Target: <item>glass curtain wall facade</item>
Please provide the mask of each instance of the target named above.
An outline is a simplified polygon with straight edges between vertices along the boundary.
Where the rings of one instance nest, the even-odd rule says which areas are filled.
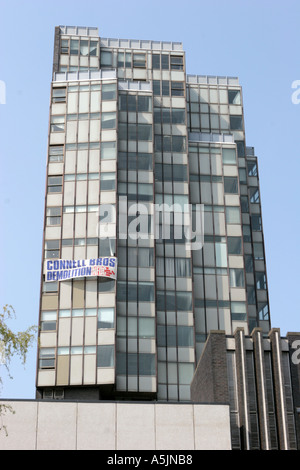
[[[176,401],[190,401],[190,384],[209,331],[220,329],[231,335],[237,327],[243,327],[248,335],[256,325],[268,333],[270,325],[257,161],[253,148],[246,147],[243,112],[242,91],[237,78],[186,75],[185,54],[182,43],[100,38],[97,29],[61,26],[55,29],[53,72],[51,88],[40,312],[40,337],[37,372],[37,396],[149,399]],[[117,257],[117,279],[79,275],[72,279],[48,280],[45,268],[68,259],[78,268],[79,260],[98,260],[104,257]],[[185,235],[183,223],[188,208],[194,216],[200,205],[204,214],[203,249],[192,249]]]

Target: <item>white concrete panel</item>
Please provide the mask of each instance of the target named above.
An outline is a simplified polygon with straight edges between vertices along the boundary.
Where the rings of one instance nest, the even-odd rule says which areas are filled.
[[[75,214],[75,238],[84,238],[86,235],[86,213],[79,213]]]
[[[99,180],[93,180],[88,182],[88,204],[98,204],[99,202],[100,182]]]
[[[74,346],[82,345],[83,343],[83,331],[84,321],[83,317],[79,317],[77,318],[72,318],[72,326],[71,341],[71,345]]]
[[[99,330],[98,333],[98,345],[113,345],[115,342],[115,329],[109,329],[107,330]]]
[[[46,227],[45,232],[45,240],[56,240],[60,238],[61,236],[61,227]]]
[[[61,206],[62,204],[62,194],[56,194],[52,193],[47,195],[47,206],[50,207]]]
[[[48,175],[59,175],[63,173],[63,163],[57,163],[51,162],[53,163],[49,163],[48,168]]]
[[[92,308],[97,307],[97,280],[91,280],[87,279],[86,282],[86,308]],[[97,251],[98,253],[98,247],[95,247]],[[88,259],[90,259],[89,254],[88,252]]]
[[[100,164],[100,150],[92,149],[94,150],[90,150],[89,155],[89,171],[92,172],[99,172]]]
[[[61,144],[61,145],[65,143],[65,133],[63,132],[55,132],[50,134],[49,144],[52,145],[57,145]]]
[[[77,162],[77,173],[87,173],[88,152],[87,150],[86,150],[80,150],[78,151]]]
[[[37,380],[38,386],[54,386],[55,384],[55,370],[39,370],[38,373],[38,382]]]
[[[88,139],[92,142],[99,142],[100,140],[100,120],[92,119],[94,120],[90,120],[90,139]]]
[[[139,450],[155,449],[155,405],[149,405],[139,404],[138,406],[134,407],[130,404],[117,403],[117,416],[118,420],[117,433],[117,449],[128,450],[132,449]]]
[[[78,122],[78,142],[87,142],[89,139],[89,121],[87,120],[81,120],[79,121]]]
[[[75,114],[79,111],[77,110],[78,104],[78,93],[68,93],[68,105],[67,110],[68,108],[68,114]]]
[[[157,404],[155,408],[156,413],[155,417],[156,421],[156,449],[161,450],[167,449],[171,450],[190,449],[194,448],[193,416],[193,410],[190,405],[181,405],[179,406],[170,404],[166,405]]]
[[[1,425],[6,426],[7,436],[4,429],[1,429],[0,436],[0,450],[12,450],[16,449],[16,442],[18,450],[35,450],[36,442],[36,436],[37,414],[38,402],[28,402],[25,407],[23,402],[10,401],[2,403],[11,408],[11,411],[7,410],[7,411],[2,410],[1,415]]]
[[[39,408],[37,430],[37,450],[69,450],[76,449],[76,419],[77,403],[62,403],[58,402],[50,403],[44,402]]]
[[[70,174],[75,173],[76,163],[76,151],[66,151],[65,158],[65,173]]]
[[[81,355],[71,355],[70,372],[70,385],[81,385],[82,383],[83,377],[83,356]]]
[[[63,238],[73,238],[73,230],[74,218],[74,214],[70,213],[72,214],[64,214],[63,217]]]
[[[84,360],[83,371],[84,374],[83,379],[83,384],[85,385],[92,384],[96,384],[96,354],[89,354],[84,356]]]
[[[68,346],[70,345],[71,325],[71,318],[60,318],[58,324],[58,346],[61,347]]]
[[[97,384],[113,384],[115,381],[115,369],[113,368],[98,368],[97,371]]]
[[[75,182],[71,181],[66,181],[64,184],[64,204],[65,206],[69,205],[73,206],[75,202]]]
[[[91,113],[98,112],[100,112],[100,91],[92,91],[91,94],[91,106],[90,104]]]
[[[88,113],[89,111],[89,93],[87,92],[80,92],[79,95],[79,113]]]
[[[231,449],[231,445],[230,432],[228,432],[230,425],[229,409],[228,406],[222,405],[215,406],[199,405],[194,405],[195,440],[195,450],[222,450]]]
[[[39,347],[55,347],[56,345],[56,333],[50,332],[41,332],[40,335],[39,342],[40,340]]]
[[[112,450],[116,449],[115,443],[116,437],[115,438],[116,428],[116,411],[115,413],[116,405],[113,403],[99,403],[95,408],[95,404],[85,403],[78,403],[77,438],[77,450]]]
[[[66,142],[69,143],[74,143],[76,142],[77,134],[77,121],[67,121],[66,131],[67,129],[66,136]]]
[[[97,316],[93,317],[86,317],[85,319],[84,340],[84,344],[87,345],[96,345],[97,343]]]
[[[87,181],[77,181],[76,186],[76,205],[82,205],[86,204],[87,196]]]
[[[60,309],[66,309],[71,308],[71,300],[72,286],[72,282],[70,281],[65,281],[60,283]]]

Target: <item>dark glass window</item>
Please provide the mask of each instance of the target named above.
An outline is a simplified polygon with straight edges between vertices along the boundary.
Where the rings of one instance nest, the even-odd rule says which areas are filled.
[[[252,273],[253,271],[253,259],[252,255],[245,255],[245,269],[247,273]]]
[[[162,83],[162,96],[169,96],[170,94],[170,86],[169,81],[163,80]]]
[[[62,88],[53,88],[52,95],[52,103],[65,102],[66,100],[66,88],[64,87]]]
[[[70,54],[73,55],[78,55],[79,49],[79,42],[80,41],[76,40],[71,39],[70,44]]]
[[[242,213],[248,213],[249,211],[249,207],[248,196],[242,196],[240,197],[241,203],[241,209]]]
[[[236,141],[237,149],[238,157],[245,157],[245,145],[244,141]]]
[[[175,56],[171,55],[170,57],[171,65],[171,69],[179,70],[183,70],[183,56]]]
[[[160,81],[158,80],[153,80],[153,93],[154,95],[158,95],[158,97],[161,93],[161,90]]]
[[[224,177],[224,191],[225,193],[236,194],[238,193],[238,179],[235,177]]]
[[[52,176],[48,177],[48,192],[61,192],[62,190],[62,176]]]
[[[171,95],[174,96],[184,96],[184,82],[178,82],[172,81],[171,84]]]
[[[102,345],[97,347],[97,367],[113,367],[114,365],[114,349],[115,349],[114,345]]]
[[[238,255],[242,253],[242,241],[241,237],[228,237],[227,240],[228,250],[228,254]]]
[[[255,272],[256,286],[257,289],[260,290],[266,290],[267,288],[266,280],[266,276],[264,272]]]
[[[146,67],[146,54],[142,53],[133,53],[133,67],[144,68]]]
[[[116,280],[103,277],[100,277],[98,281],[98,292],[110,292],[114,291],[115,283],[115,281]]]
[[[172,123],[175,124],[185,124],[185,110],[183,109],[179,109],[173,108],[172,111]]]
[[[152,108],[152,102],[151,97],[147,96],[138,96],[138,112],[151,112]]]
[[[242,116],[237,116],[231,115],[230,118],[230,129],[233,130],[242,130],[243,128]]]
[[[162,54],[161,57],[161,68],[165,70],[169,70],[169,55],[165,54]]]
[[[256,187],[251,187],[249,188],[250,194],[250,202],[253,203],[259,203],[260,201],[259,193],[259,189]]]
[[[160,54],[152,54],[152,69],[160,69]]]
[[[234,104],[239,105],[241,104],[241,100],[240,91],[238,90],[228,90],[228,100],[229,104]]]
[[[261,216],[259,215],[251,215],[251,220],[252,230],[255,231],[261,231],[262,229],[262,223]]]
[[[230,287],[244,287],[244,273],[243,269],[232,268],[231,270],[230,268]]]
[[[248,176],[254,176],[254,177],[258,176],[258,174],[257,163],[254,161],[248,161],[247,164],[248,172]]]

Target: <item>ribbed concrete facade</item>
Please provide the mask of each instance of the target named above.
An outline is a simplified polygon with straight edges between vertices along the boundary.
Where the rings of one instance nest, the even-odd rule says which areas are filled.
[[[204,400],[208,403],[219,403],[227,400],[230,404],[232,449],[281,450],[299,450],[299,395],[300,361],[297,354],[300,345],[299,338],[299,333],[288,333],[287,338],[281,338],[279,328],[272,329],[267,337],[260,328],[255,328],[250,335],[245,335],[244,330],[238,327],[233,336],[226,336],[224,331],[211,331],[196,370],[191,386],[191,397],[193,401]]]

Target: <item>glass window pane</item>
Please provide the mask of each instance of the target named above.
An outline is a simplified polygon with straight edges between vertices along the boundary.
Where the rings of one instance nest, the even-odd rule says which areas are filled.
[[[179,377],[179,383],[182,385],[187,384],[185,385],[190,385],[193,377],[194,371],[194,367],[193,363],[180,363],[178,367]]]
[[[160,54],[152,54],[152,69],[160,69]]]
[[[226,208],[226,220],[227,224],[240,224],[241,220],[240,219],[240,207],[228,206]]]
[[[256,288],[260,290],[265,290],[267,289],[266,276],[264,272],[256,272],[255,274],[256,284]]]
[[[255,231],[261,231],[262,229],[262,223],[261,216],[259,215],[251,215],[251,222],[252,230]]]
[[[157,357],[153,354],[139,354],[138,356],[139,362],[138,360],[139,370],[139,375],[154,375],[156,374],[155,365],[155,357]]]
[[[144,318],[140,317],[138,322],[139,336],[140,337],[144,338],[148,338],[155,337],[155,322],[154,318]]]
[[[114,365],[114,345],[103,345],[97,347],[97,367],[113,367]]]
[[[112,52],[108,51],[101,51],[101,57],[100,62],[101,60],[101,66],[112,66]]]
[[[101,159],[115,159],[116,157],[116,142],[101,142]]]
[[[114,308],[99,308],[98,311],[98,329],[101,329],[114,328],[114,317],[115,315]]]
[[[222,151],[222,155],[223,163],[226,164],[236,164],[236,153],[235,149],[229,148],[223,148]]]
[[[185,124],[185,110],[183,109],[179,109],[173,108],[172,111],[172,123],[175,124]]]
[[[188,326],[178,326],[177,329],[177,343],[178,347],[188,347],[193,346],[193,328]]]
[[[254,257],[256,259],[264,259],[264,251],[263,244],[261,243],[253,243]]]
[[[242,116],[235,116],[231,115],[230,118],[230,129],[233,130],[242,130],[243,128]]]
[[[104,190],[114,190],[115,188],[115,173],[101,173],[100,178],[100,187],[101,191]]]
[[[229,237],[227,238],[228,248],[228,254],[241,254],[242,252],[242,241],[241,237]]]
[[[228,90],[228,100],[229,104],[233,104],[240,105],[241,103],[240,91],[238,90]]]
[[[238,179],[235,177],[224,177],[224,189],[225,193],[236,194],[238,193]]]
[[[102,100],[115,100],[117,95],[117,93],[116,84],[103,84],[102,87]]]
[[[88,56],[89,54],[89,49],[88,40],[82,40],[81,38],[80,43],[80,55],[84,56]]]
[[[70,44],[70,54],[73,55],[78,55],[79,46],[79,42],[80,41],[76,40],[71,39]]]
[[[152,110],[152,102],[151,97],[147,96],[138,96],[138,112],[151,112]]]
[[[237,269],[230,269],[230,287],[244,287],[244,273],[243,269],[239,269],[235,268]]]
[[[250,194],[250,202],[253,203],[258,203],[260,202],[259,193],[259,189],[256,187],[251,187],[249,188]]]
[[[217,242],[215,244],[216,262],[216,266],[219,267],[227,267],[227,248],[225,243],[221,243]]]
[[[258,176],[257,163],[253,161],[249,161],[247,162],[248,174],[250,176]]]
[[[102,113],[101,120],[101,125],[102,129],[114,129],[116,126],[116,113],[114,112],[104,112],[106,113]]]

